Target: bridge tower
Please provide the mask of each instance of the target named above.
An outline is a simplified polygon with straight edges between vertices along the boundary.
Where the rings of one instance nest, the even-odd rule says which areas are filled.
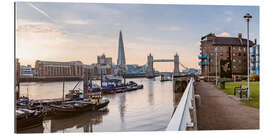
[[[154,74],[153,61],[153,55],[152,57],[151,52],[149,56],[147,56],[147,64],[146,77],[152,78],[153,76],[154,78]]]
[[[177,53],[176,54],[174,57],[174,69],[173,76],[179,76],[180,73],[179,68],[179,57]]]

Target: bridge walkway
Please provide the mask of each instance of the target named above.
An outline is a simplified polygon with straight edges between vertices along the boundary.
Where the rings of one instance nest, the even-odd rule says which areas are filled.
[[[226,130],[249,129],[259,129],[259,109],[247,106],[239,101],[236,100],[228,96],[228,95],[221,91],[216,89],[214,86],[209,83],[205,82],[196,82],[195,87],[195,93],[200,95],[201,99],[201,103],[199,109],[198,107],[197,112],[198,130]]]

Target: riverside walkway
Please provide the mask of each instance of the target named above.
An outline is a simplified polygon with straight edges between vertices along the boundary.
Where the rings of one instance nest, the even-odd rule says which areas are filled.
[[[248,106],[234,99],[223,92],[219,90],[217,90],[214,86],[209,83],[201,81],[202,82],[196,82],[195,87],[195,93],[200,95],[201,99],[201,103],[197,111],[198,130],[228,130],[249,129],[259,129],[259,109],[251,107]]]

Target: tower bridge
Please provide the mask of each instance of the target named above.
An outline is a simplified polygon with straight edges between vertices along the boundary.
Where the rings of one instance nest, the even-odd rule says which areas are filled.
[[[151,56],[151,52],[150,54],[147,58],[147,64],[146,77],[150,77],[148,78],[154,77],[154,70],[153,66],[154,62],[174,62],[174,65],[173,76],[178,76],[180,75],[179,64],[179,57],[177,53],[175,54],[174,59],[154,59],[152,55]]]

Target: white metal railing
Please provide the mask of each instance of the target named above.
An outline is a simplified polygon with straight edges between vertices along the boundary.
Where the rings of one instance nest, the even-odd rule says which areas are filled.
[[[194,127],[194,123],[192,122],[191,117],[190,110],[193,110],[195,106],[192,105],[192,103],[194,100],[194,95],[193,84],[194,80],[192,76],[190,80],[190,81],[187,86],[182,97],[168,125],[166,129],[168,131],[180,131],[185,130],[189,127]]]

